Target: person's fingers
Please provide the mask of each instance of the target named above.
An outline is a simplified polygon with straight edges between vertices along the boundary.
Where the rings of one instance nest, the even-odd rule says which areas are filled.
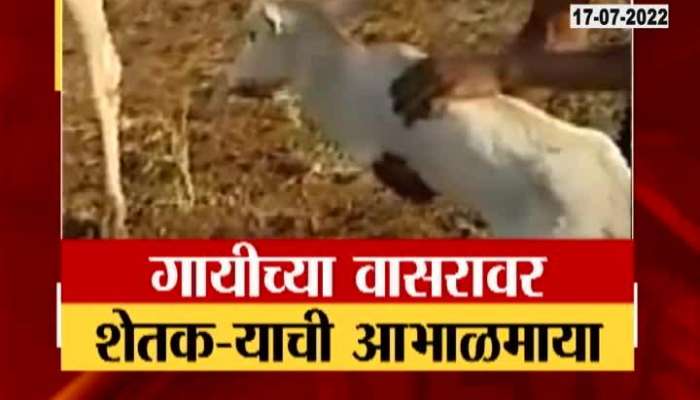
[[[406,99],[405,105],[398,111],[405,116],[405,123],[409,126],[414,123],[417,119],[423,119],[428,118],[431,114],[431,106],[432,100],[444,92],[445,86],[440,82],[434,80],[422,86],[421,91],[417,93],[410,98]]]
[[[423,90],[423,86],[430,82],[432,73],[432,69],[429,62],[423,61],[411,67],[400,77],[392,84],[391,93],[394,103],[394,112],[401,112],[405,109],[408,102]]]
[[[447,102],[451,99],[458,98],[463,99],[493,96],[501,91],[501,85],[495,64],[490,60],[476,60],[469,62],[464,61],[438,60],[428,58],[411,67],[399,78],[393,82],[390,89],[393,111],[402,117],[406,126],[410,126],[418,120],[431,118],[445,110]]]
[[[414,78],[415,73],[414,71],[419,65],[413,65],[405,70],[399,77],[394,80],[390,86],[390,95],[394,98],[402,98],[405,94],[407,87]]]
[[[396,94],[401,96],[394,99],[394,111],[404,116],[404,123],[408,126],[412,125],[417,119],[424,119],[429,117],[432,113],[432,100],[448,91],[452,85],[443,75],[437,72],[435,64],[429,60],[421,64],[411,71],[410,81],[406,80],[404,88],[397,88]]]

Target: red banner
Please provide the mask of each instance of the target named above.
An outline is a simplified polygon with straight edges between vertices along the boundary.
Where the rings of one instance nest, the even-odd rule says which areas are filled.
[[[64,241],[62,245],[62,271],[63,301],[68,302],[299,302],[471,302],[475,303],[530,302],[560,303],[565,302],[632,302],[633,248],[631,241],[592,241],[380,240],[255,240],[248,242],[224,241],[150,241]],[[155,290],[153,279],[166,279],[164,259],[170,258],[180,267],[183,260],[207,259],[211,261],[235,264],[235,248],[237,244],[254,250],[254,257],[263,269],[266,264],[279,265],[280,273],[269,282],[258,281],[262,288],[257,295],[222,293],[209,286],[183,294],[181,285],[165,290]],[[373,260],[402,260],[400,283],[412,278],[421,267],[428,274],[440,263],[440,274],[458,276],[459,262],[464,262],[461,278],[452,291],[443,283],[439,289],[421,297],[411,293],[424,292],[432,285],[429,279],[417,280],[414,286],[376,296],[358,289],[358,271]],[[332,294],[313,296],[285,291],[266,291],[265,286],[282,286],[282,274],[294,268],[293,259],[303,262],[320,257],[333,258]],[[506,276],[496,269],[510,260],[543,262],[542,272],[531,283],[532,296],[520,290],[512,293],[501,292]],[[476,275],[474,262],[481,263],[481,289],[475,289],[471,275]],[[520,280],[535,268],[517,266]],[[238,255],[246,262],[250,254],[244,252]],[[374,278],[369,278],[368,285],[375,285]],[[403,262],[409,262],[413,266],[405,267]],[[187,280],[191,284],[196,276]]]

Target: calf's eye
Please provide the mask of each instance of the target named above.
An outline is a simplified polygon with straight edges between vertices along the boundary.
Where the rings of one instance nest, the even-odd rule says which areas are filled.
[[[256,40],[257,36],[257,32],[253,31],[250,31],[248,34],[248,38],[250,42],[254,42]]]

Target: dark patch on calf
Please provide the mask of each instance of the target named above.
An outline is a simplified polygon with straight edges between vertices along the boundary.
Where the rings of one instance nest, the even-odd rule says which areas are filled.
[[[389,153],[384,153],[381,159],[373,163],[372,168],[377,178],[383,183],[394,191],[397,195],[420,204],[429,202],[437,195],[422,179],[416,171],[409,167],[404,159],[399,156]]]

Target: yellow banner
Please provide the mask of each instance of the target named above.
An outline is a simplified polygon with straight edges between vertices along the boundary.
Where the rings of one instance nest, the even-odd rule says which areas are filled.
[[[62,304],[61,361],[63,370],[361,370],[433,370],[490,371],[519,370],[561,370],[628,371],[634,369],[633,326],[633,304],[291,304]]]

